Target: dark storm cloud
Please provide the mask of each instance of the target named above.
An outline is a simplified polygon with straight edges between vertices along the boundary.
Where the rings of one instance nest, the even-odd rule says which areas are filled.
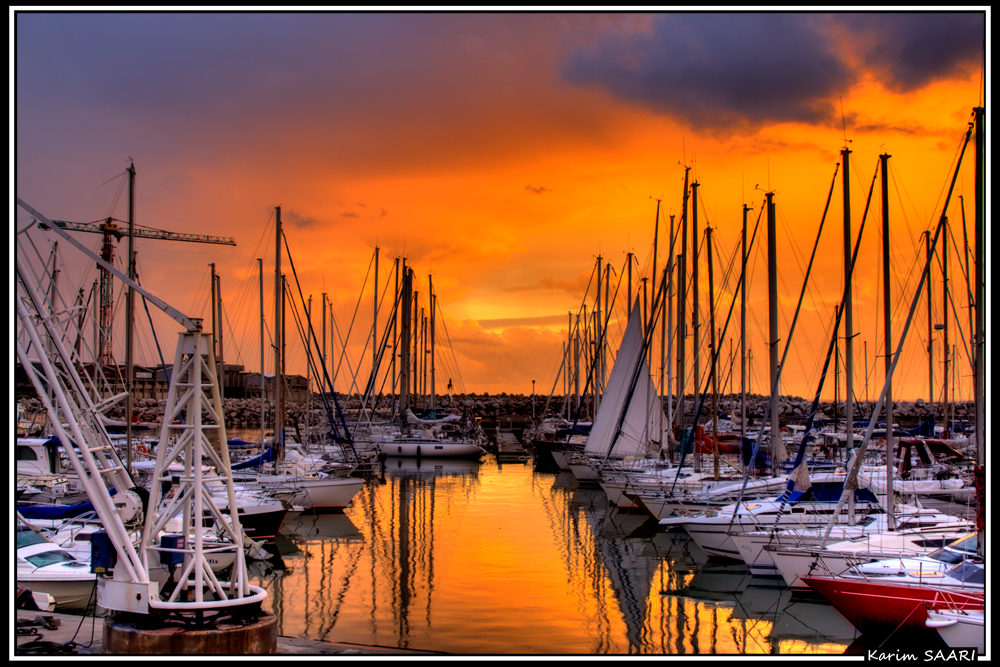
[[[942,78],[977,70],[982,62],[985,34],[985,15],[979,12],[919,13],[874,13],[834,15],[834,21],[844,27],[866,67],[875,72],[878,79],[894,92],[910,92]]]
[[[676,115],[694,127],[723,129],[728,126],[754,126],[767,122],[798,121],[818,124],[833,117],[836,109],[830,102],[853,84],[856,76],[835,52],[836,42],[825,28],[823,16],[810,14],[730,13],[661,14],[653,17],[647,30],[633,32],[608,30],[591,46],[577,49],[564,60],[561,72],[564,80],[577,85],[605,88],[620,98],[657,111]]]
[[[283,223],[289,225],[294,228],[299,229],[313,228],[323,225],[322,221],[310,216],[304,216],[293,210],[287,209],[283,214]]]

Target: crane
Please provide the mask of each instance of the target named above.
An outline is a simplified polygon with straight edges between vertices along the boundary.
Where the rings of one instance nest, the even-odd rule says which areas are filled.
[[[16,276],[18,334],[15,338],[17,356],[48,412],[50,420],[104,527],[95,550],[98,554],[97,602],[116,614],[146,614],[145,628],[164,627],[170,614],[187,614],[185,623],[214,622],[213,613],[224,611],[248,623],[259,615],[268,592],[249,583],[235,491],[227,447],[213,448],[208,436],[214,433],[214,442],[226,443],[222,405],[211,335],[202,331],[201,319],[187,316],[135,282],[62,229],[18,197],[17,204],[36,218],[29,226],[17,231]],[[34,223],[57,234],[140,294],[185,328],[180,333],[152,479],[145,502],[113,446],[98,415],[100,406],[94,403],[76,367],[67,332],[60,324],[67,312],[54,312],[41,294],[22,247],[24,234]],[[231,552],[234,560],[227,582],[214,574],[209,559]],[[219,629],[191,638],[200,647],[209,646],[213,634],[235,642],[243,635]],[[221,532],[222,542],[207,542],[203,528],[206,513]],[[230,512],[225,517],[209,488],[221,482]],[[258,623],[261,651],[274,653],[274,642],[263,632],[270,626]],[[166,582],[156,575],[160,565],[177,565],[178,577],[171,568]],[[120,637],[129,630],[114,632],[105,627],[105,646],[109,636]],[[139,541],[134,540],[128,529],[142,525]],[[158,635],[150,634],[146,642],[156,642]]]
[[[110,365],[112,361],[113,286],[111,273],[103,266],[97,265],[100,271],[99,298],[99,340],[97,344],[97,363],[102,366]],[[45,229],[49,223],[54,226],[71,231],[98,233],[103,235],[101,258],[106,262],[113,265],[114,253],[114,244],[112,239],[120,240],[128,235],[128,222],[109,217],[103,220],[90,223],[71,222],[58,220],[50,220],[46,223],[39,221],[39,227]],[[236,246],[233,237],[226,237],[181,233],[145,228],[133,227],[133,236],[138,238],[216,244]],[[124,227],[118,226],[119,222],[124,223]]]

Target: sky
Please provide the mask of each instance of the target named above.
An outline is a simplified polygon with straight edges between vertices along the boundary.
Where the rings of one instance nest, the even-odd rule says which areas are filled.
[[[374,259],[378,247],[378,292],[392,296],[397,257],[413,268],[422,305],[432,283],[436,297],[435,388],[478,393],[562,394],[560,371],[569,318],[594,307],[596,262],[611,266],[611,291],[619,292],[607,328],[612,354],[625,328],[630,253],[633,292],[642,299],[642,279],[661,272],[670,254],[670,221],[681,228],[685,171],[697,183],[699,310],[704,335],[710,315],[705,227],[712,227],[717,330],[734,304],[744,204],[752,233],[768,191],[775,201],[780,351],[784,350],[814,244],[816,257],[782,376],[781,393],[813,397],[844,285],[843,147],[849,147],[851,234],[866,220],[853,282],[854,390],[858,400],[876,399],[884,380],[880,184],[863,216],[881,152],[890,154],[889,216],[894,346],[906,321],[925,255],[922,234],[938,223],[973,107],[989,105],[989,10],[848,13],[819,11],[631,13],[579,12],[319,12],[41,11],[11,8],[11,192],[51,219],[84,222],[129,217],[124,171],[132,163],[136,173],[135,225],[151,229],[234,238],[236,247],[155,240],[135,242],[141,284],[185,314],[210,321],[209,264],[221,276],[224,360],[261,369],[258,258],[263,260],[265,339],[272,336],[276,206],[289,248],[281,267],[312,308],[314,327],[321,337],[324,293],[335,324],[325,323],[338,392],[370,373]],[[972,397],[964,235],[974,236],[974,144],[969,144],[950,204],[950,342],[957,358],[950,393]],[[748,343],[752,356],[749,391],[766,393],[769,336],[765,214],[748,261]],[[893,389],[899,399],[929,398],[926,304],[916,309]],[[180,326],[159,312],[139,313],[137,364],[170,359]],[[64,242],[59,245],[60,287],[72,300],[80,288],[89,294],[97,274],[92,262]],[[721,344],[721,386],[739,392],[739,334],[739,299]],[[306,374],[306,356],[289,318],[287,371]],[[116,288],[115,359],[124,363],[124,301]],[[943,323],[945,307],[939,259],[935,260],[932,320]],[[943,392],[943,333],[935,333],[934,399]],[[40,257],[47,257],[53,236],[32,232]],[[688,279],[690,296],[694,205],[689,206]],[[10,197],[17,229],[32,220]],[[707,341],[699,354],[702,385],[709,365]],[[101,235],[76,233],[95,252]],[[391,304],[377,318],[380,339]],[[822,396],[833,399],[833,381],[828,379]],[[687,339],[688,371],[695,341]],[[116,249],[119,267],[128,246]]]

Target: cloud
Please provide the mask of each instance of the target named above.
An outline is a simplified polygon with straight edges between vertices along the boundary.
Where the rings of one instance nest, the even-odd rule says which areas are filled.
[[[565,81],[580,86],[605,89],[617,97],[660,113],[675,116],[697,129],[751,129],[769,122],[823,123],[836,116],[830,97],[846,91],[856,80],[856,75],[836,52],[837,44],[820,15],[779,13],[696,13],[655,15],[647,26],[631,31],[616,28],[608,29],[591,45],[574,49],[562,62],[561,75]]]
[[[534,193],[539,194],[546,192],[552,192],[549,188],[542,186],[537,187],[528,185],[524,188],[529,191]]]
[[[322,225],[322,221],[312,217],[306,217],[293,210],[283,210],[282,223],[287,224],[295,228],[302,229],[317,227]]]
[[[846,39],[860,55],[864,67],[869,68],[880,82],[894,92],[904,93],[919,89],[937,80],[954,76],[965,76],[981,67],[985,36],[985,14],[981,12],[907,12],[899,13],[834,14],[834,21],[844,29]]]

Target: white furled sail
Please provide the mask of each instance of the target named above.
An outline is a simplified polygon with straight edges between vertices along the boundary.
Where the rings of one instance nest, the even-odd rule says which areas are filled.
[[[645,456],[647,443],[655,443],[657,451],[662,438],[663,420],[663,411],[645,359],[640,308],[636,305],[633,309],[614,363],[605,391],[584,449],[584,453],[596,456]]]

